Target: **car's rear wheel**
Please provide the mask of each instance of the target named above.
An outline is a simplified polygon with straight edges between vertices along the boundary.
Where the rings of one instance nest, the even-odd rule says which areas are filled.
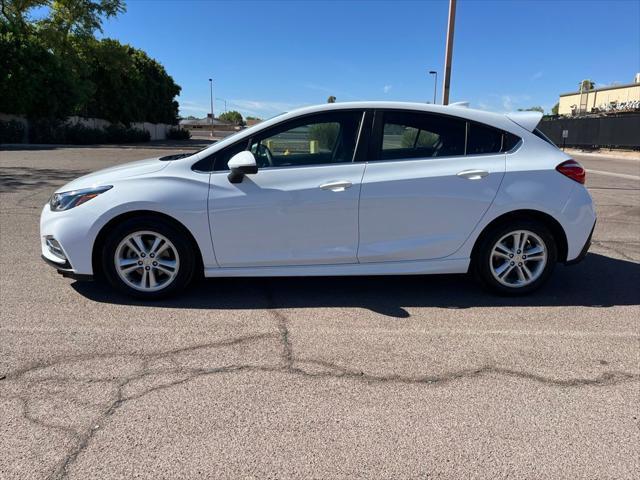
[[[103,270],[108,281],[117,289],[127,294],[141,298],[151,299],[164,297],[182,290],[193,278],[195,267],[195,262],[189,240],[183,232],[161,219],[144,217],[129,219],[118,225],[105,241],[102,256]]]
[[[486,233],[481,240],[474,259],[474,271],[484,285],[496,292],[509,295],[526,294],[540,287],[550,276],[557,260],[557,249],[553,236],[544,224],[534,221],[520,220],[497,226]]]

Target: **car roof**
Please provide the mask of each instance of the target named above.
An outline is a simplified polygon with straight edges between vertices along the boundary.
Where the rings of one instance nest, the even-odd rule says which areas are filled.
[[[388,109],[425,112],[451,116],[486,124],[523,137],[528,130],[504,114],[469,108],[461,104],[442,105],[412,102],[368,101],[358,101],[356,102],[349,102],[329,103],[304,107],[278,115],[246,129],[215,143],[204,151],[208,154],[240,140],[245,139],[262,130],[297,117],[309,114],[332,111],[362,109]]]
[[[495,119],[504,118],[502,114],[469,108],[461,104],[444,105],[413,102],[371,101],[356,101],[352,102],[329,103],[299,108],[286,113],[287,116],[296,116],[304,114],[327,111],[347,109],[390,109],[411,110],[463,117],[464,118],[483,118],[486,122],[490,122]],[[277,118],[284,119],[284,115]]]

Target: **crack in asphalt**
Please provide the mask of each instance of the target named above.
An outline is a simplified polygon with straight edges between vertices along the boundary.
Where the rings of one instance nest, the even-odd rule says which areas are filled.
[[[489,375],[500,375],[529,380],[556,387],[608,386],[624,382],[640,380],[640,375],[616,371],[606,372],[594,378],[554,379],[526,372],[490,366],[463,370],[440,375],[408,376],[399,374],[375,375],[352,369],[327,361],[294,357],[286,315],[276,308],[268,308],[269,312],[277,322],[278,334],[248,335],[230,339],[142,355],[128,354],[88,354],[65,357],[49,362],[37,363],[6,375],[7,380],[22,380],[29,385],[33,383],[78,381],[78,379],[55,375],[34,379],[23,379],[26,375],[63,364],[71,364],[87,360],[99,360],[109,358],[130,358],[143,361],[142,365],[131,374],[107,380],[103,378],[90,378],[83,381],[115,383],[116,393],[83,431],[44,421],[31,412],[28,396],[9,396],[4,398],[16,398],[21,401],[23,417],[29,422],[44,428],[54,429],[71,437],[77,443],[59,463],[48,478],[55,479],[65,478],[74,462],[90,444],[93,437],[121,407],[130,401],[138,399],[155,392],[172,388],[203,376],[247,371],[260,372],[282,372],[310,378],[343,378],[372,383],[425,384],[441,384],[458,380]],[[277,339],[280,344],[282,365],[274,367],[244,364],[231,365],[217,368],[193,368],[183,367],[151,369],[148,361],[156,359],[166,359],[177,365],[175,354],[251,343],[265,339]],[[142,380],[152,375],[179,375],[177,379],[147,388],[136,394],[125,395],[125,388],[138,380]],[[304,366],[321,367],[322,371],[309,372]],[[267,296],[269,304],[273,306],[273,297],[270,291]]]
[[[79,456],[86,450],[95,434],[100,431],[114,414],[127,402],[139,399],[152,393],[176,387],[203,376],[243,372],[280,372],[312,379],[333,378],[343,378],[373,384],[410,384],[433,385],[492,375],[498,375],[537,382],[551,387],[570,388],[593,386],[599,387],[640,380],[640,375],[621,371],[609,371],[592,378],[555,379],[531,373],[488,365],[437,375],[408,376],[400,374],[378,375],[356,370],[328,361],[310,358],[296,358],[290,336],[287,316],[276,305],[272,289],[265,287],[266,309],[276,323],[278,332],[249,335],[146,354],[111,354],[107,353],[83,354],[57,358],[47,362],[36,362],[7,374],[4,381],[23,383],[27,390],[24,395],[0,395],[0,398],[15,399],[21,402],[22,416],[28,422],[43,428],[55,430],[70,437],[75,443],[49,475],[49,479],[64,479]],[[83,430],[45,421],[32,412],[30,404],[29,387],[47,383],[58,384],[76,382],[94,383],[99,382],[114,385],[115,391],[107,401],[97,404],[89,404],[94,408],[102,406],[100,411]],[[276,340],[280,347],[280,365],[235,364],[209,368],[181,366],[176,357],[181,354],[205,352],[205,350],[251,344],[262,340]],[[28,378],[33,374],[58,366],[67,366],[82,362],[109,359],[120,359],[141,362],[128,374],[106,377],[78,378],[68,374],[57,374]],[[137,381],[153,380],[153,376],[160,376],[160,381],[135,393],[128,394],[124,391]],[[153,368],[150,363],[155,360],[166,360],[173,367]],[[176,378],[168,380],[167,376]]]

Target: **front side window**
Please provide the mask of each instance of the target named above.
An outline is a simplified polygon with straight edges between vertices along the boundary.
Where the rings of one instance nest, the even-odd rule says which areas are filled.
[[[384,160],[450,156],[465,155],[465,133],[466,125],[465,121],[438,115],[408,112],[384,112],[383,117],[383,135],[380,153],[380,158]]]
[[[221,171],[228,170],[228,163],[231,158],[238,153],[245,150],[248,142],[246,139],[227,147],[220,151],[214,154],[213,165],[213,169],[216,171]]]
[[[258,134],[251,142],[250,150],[254,155],[259,168],[316,165],[352,162],[356,146],[359,126],[362,118],[362,112],[349,112],[333,112],[315,115],[290,121],[281,126],[276,127],[263,134]]]

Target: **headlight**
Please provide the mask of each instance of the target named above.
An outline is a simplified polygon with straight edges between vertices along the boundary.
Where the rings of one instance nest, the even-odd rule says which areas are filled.
[[[53,194],[49,202],[50,207],[52,211],[62,211],[70,209],[80,205],[103,193],[112,188],[112,186],[102,186],[100,187],[83,189]]]

